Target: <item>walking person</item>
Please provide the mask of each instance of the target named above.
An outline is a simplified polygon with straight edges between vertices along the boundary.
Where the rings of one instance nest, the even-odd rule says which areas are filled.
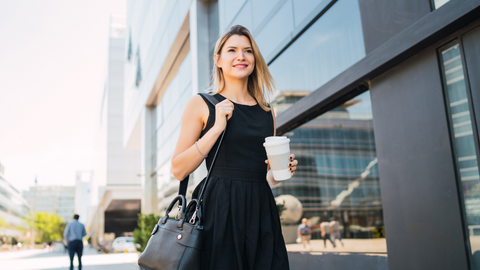
[[[332,238],[334,243],[336,243],[337,238],[338,239],[343,247],[344,245],[341,235],[339,222],[337,221],[335,217],[331,217],[330,220],[330,229]]]
[[[174,176],[181,181],[196,169],[206,159],[207,168],[210,168],[214,153],[219,143],[219,137],[229,123],[206,189],[202,205],[204,233],[202,261],[202,269],[207,270],[223,269],[240,270],[244,269],[281,270],[289,269],[289,265],[286,248],[281,229],[279,214],[269,183],[273,185],[278,183],[269,169],[267,157],[263,144],[266,137],[275,135],[275,119],[273,111],[267,101],[267,96],[274,92],[274,82],[267,65],[249,31],[242,26],[236,25],[231,28],[218,39],[214,52],[213,83],[211,87],[214,97],[220,101],[215,107],[200,95],[195,96],[190,99],[183,114],[180,134],[172,160],[172,171]],[[293,154],[290,157],[289,169],[293,176],[298,163]],[[203,180],[194,191],[193,197],[197,197]]]
[[[310,227],[307,223],[307,218],[303,218],[302,221],[302,223],[298,226],[297,233],[297,237],[301,239],[301,243],[303,244],[303,248],[306,249],[308,248],[310,250],[312,249],[310,244],[311,234],[311,229]]]
[[[83,251],[83,244],[82,239],[86,234],[85,228],[83,224],[78,221],[80,215],[75,214],[72,221],[68,222],[64,231],[64,238],[66,243],[67,243],[70,260],[70,270],[74,270],[73,261],[76,252],[78,260],[78,269],[81,270],[82,268],[82,264],[81,259]]]
[[[321,231],[321,235],[324,241],[324,245],[325,249],[327,247],[326,242],[327,244],[327,239],[331,242],[334,248],[336,247],[335,243],[336,242],[332,241],[332,237],[330,229],[330,223],[327,221],[325,221],[320,224]]]

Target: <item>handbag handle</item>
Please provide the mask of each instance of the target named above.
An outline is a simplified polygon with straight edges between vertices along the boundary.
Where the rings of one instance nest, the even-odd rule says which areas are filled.
[[[204,189],[207,183],[209,176],[214,164],[224,136],[226,131],[226,126],[220,138],[220,141],[218,145],[210,167],[207,173],[206,179],[199,196],[198,198],[199,202],[200,202],[203,195]],[[180,182],[178,195],[179,194],[180,195],[186,196],[186,191],[188,187],[189,178],[188,174],[184,179],[184,180]],[[206,93],[200,93],[198,94],[205,98],[214,106],[221,101],[218,100],[218,99],[211,95]],[[198,209],[198,204],[197,207]]]
[[[171,211],[176,202],[179,201],[179,205],[183,205],[187,203],[186,202],[185,196],[179,195],[177,195],[172,201],[168,207],[167,207],[165,216],[166,216],[168,220],[168,218]],[[182,208],[184,209],[181,209],[182,213],[182,216],[185,216],[186,214],[186,209]]]

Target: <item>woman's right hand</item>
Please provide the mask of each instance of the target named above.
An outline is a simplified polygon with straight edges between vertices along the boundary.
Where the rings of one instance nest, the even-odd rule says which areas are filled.
[[[225,129],[227,121],[232,118],[234,107],[234,105],[230,100],[226,99],[225,100],[216,104],[215,109],[215,122],[214,127],[218,128],[218,129],[223,131]]]

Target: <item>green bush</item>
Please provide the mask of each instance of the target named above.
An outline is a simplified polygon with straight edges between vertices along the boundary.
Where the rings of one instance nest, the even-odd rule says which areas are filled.
[[[161,216],[153,214],[143,214],[139,213],[138,216],[137,227],[134,231],[133,234],[134,238],[134,242],[140,245],[140,248],[136,247],[138,251],[143,252],[147,244],[153,230],[153,229],[158,222],[158,221],[161,217]]]
[[[37,212],[35,222],[35,228],[37,232],[36,237],[36,241],[41,242],[46,242],[59,240],[63,239],[63,235],[66,224],[61,217],[54,213],[42,212]]]

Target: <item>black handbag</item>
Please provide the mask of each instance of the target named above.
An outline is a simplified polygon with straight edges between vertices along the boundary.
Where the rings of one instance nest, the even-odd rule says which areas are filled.
[[[166,210],[165,216],[161,218],[155,226],[145,249],[138,259],[138,264],[142,270],[201,270],[201,262],[203,238],[203,228],[201,220],[201,204],[206,186],[226,130],[226,127],[220,138],[220,140],[206,177],[203,181],[198,198],[193,198],[185,208],[186,200],[185,196],[188,185],[189,176],[180,182],[179,193],[172,201]],[[169,219],[169,215],[172,209],[177,202],[179,203],[179,209],[175,219]],[[215,106],[219,101],[211,95],[200,93]]]

